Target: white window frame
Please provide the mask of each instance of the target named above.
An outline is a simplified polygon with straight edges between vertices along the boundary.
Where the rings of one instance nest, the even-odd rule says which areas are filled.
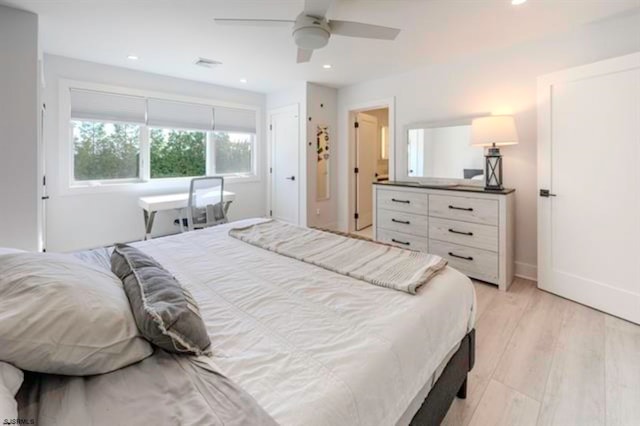
[[[140,177],[135,179],[112,179],[85,181],[76,181],[74,174],[74,152],[70,94],[72,89],[100,91],[107,93],[163,99],[174,101],[207,105],[213,108],[223,107],[249,110],[255,112],[256,122],[256,131],[253,137],[252,161],[253,167],[253,172],[248,174],[221,174],[228,183],[262,182],[262,165],[259,160],[261,157],[263,134],[261,107],[256,105],[234,103],[204,98],[199,98],[161,92],[143,90],[126,87],[106,85],[97,83],[75,80],[59,79],[59,123],[60,171],[59,188],[61,196],[84,193],[126,191],[137,188],[158,189],[164,187],[173,187],[177,184],[189,182],[193,177],[158,178],[150,179],[150,148],[149,131],[151,126],[140,124]],[[213,175],[215,162],[211,131],[207,131],[207,147],[206,170],[207,175]],[[100,121],[98,120],[77,120],[81,121]],[[197,129],[181,129],[198,131]],[[111,119],[103,122],[113,122]]]

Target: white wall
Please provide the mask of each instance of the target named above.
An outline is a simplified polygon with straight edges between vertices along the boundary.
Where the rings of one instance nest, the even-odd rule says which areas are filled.
[[[338,174],[336,157],[338,141],[337,114],[337,89],[310,83],[307,86],[307,122],[306,143],[308,179],[307,196],[307,222],[308,226],[333,229],[337,227],[337,209],[338,201],[337,178]],[[317,176],[317,164],[316,133],[318,125],[327,125],[329,129],[329,155],[329,195],[329,199],[318,201],[316,180]]]
[[[395,165],[397,174],[406,171],[406,138],[402,130],[404,126],[413,122],[431,121],[454,118],[487,111],[515,114],[521,144],[501,149],[504,156],[504,180],[506,186],[516,188],[516,271],[521,275],[535,276],[537,259],[536,198],[536,77],[542,74],[640,50],[640,14],[636,13],[588,25],[567,33],[448,64],[429,66],[406,73],[367,82],[339,89],[338,96],[340,144],[338,154],[339,182],[349,182],[347,142],[348,138],[347,115],[342,113],[352,106],[383,98],[395,97],[396,139]],[[346,230],[348,225],[347,185],[339,185],[338,221],[340,229]]]
[[[14,247],[34,251],[39,249],[39,221],[40,207],[39,196],[40,192],[38,158],[38,130],[39,126],[38,87],[38,17],[34,14],[0,5],[0,247]]]
[[[58,79],[68,79],[216,100],[256,106],[261,108],[258,120],[258,138],[260,182],[248,182],[226,183],[225,187],[236,193],[236,198],[229,211],[230,220],[259,216],[264,216],[266,199],[265,186],[266,139],[264,132],[265,95],[252,92],[174,78],[55,56],[45,55],[44,60],[46,88],[42,97],[47,106],[44,134],[46,150],[47,186],[50,197],[47,206],[47,251],[69,251],[140,239],[144,232],[142,211],[137,205],[138,197],[145,195],[188,191],[188,182],[165,184],[150,183],[129,185],[122,189],[112,192],[84,194],[63,194],[60,190],[60,175],[68,171],[60,169],[60,145],[69,141],[59,140],[58,93]],[[154,236],[177,232],[177,227],[172,224],[176,216],[169,213],[158,213],[154,227]]]

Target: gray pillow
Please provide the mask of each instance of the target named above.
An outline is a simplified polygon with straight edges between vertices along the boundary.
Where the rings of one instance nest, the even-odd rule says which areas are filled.
[[[111,271],[98,268],[80,261],[71,256],[39,253],[19,253],[0,256],[0,361],[5,361],[21,369],[53,374],[76,375],[91,375],[109,372],[139,361],[153,354],[153,348],[141,335],[136,326],[122,283]]]
[[[161,348],[174,353],[184,353],[197,355],[210,354],[208,350],[211,343],[197,305],[190,293],[167,271],[152,258],[134,247],[122,244],[117,244],[111,258],[112,270],[123,282],[138,328],[147,339]]]

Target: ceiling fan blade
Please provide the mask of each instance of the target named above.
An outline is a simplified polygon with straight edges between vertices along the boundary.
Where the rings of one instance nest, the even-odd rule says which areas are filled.
[[[336,20],[332,20],[328,23],[331,29],[331,34],[353,37],[389,40],[394,40],[400,32],[400,29],[362,23]]]
[[[247,26],[290,26],[296,21],[288,20],[259,19],[245,19],[223,18],[214,18],[215,23],[219,25]]]
[[[308,16],[312,16],[318,18],[324,18],[333,0],[305,0],[305,5],[303,13]]]
[[[298,48],[297,55],[297,63],[304,63],[309,62],[312,56],[313,52],[313,50]]]

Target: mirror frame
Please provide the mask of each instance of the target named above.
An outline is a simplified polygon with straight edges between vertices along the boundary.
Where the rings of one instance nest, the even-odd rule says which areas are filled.
[[[484,187],[485,183],[484,180],[479,181],[470,179],[452,178],[422,177],[408,176],[408,132],[413,129],[427,129],[441,127],[447,127],[467,125],[471,125],[473,119],[491,115],[491,113],[487,112],[441,120],[431,121],[414,122],[404,126],[403,133],[404,151],[401,156],[403,164],[402,173],[399,180],[404,181],[415,182],[427,185],[456,185],[477,186]]]

